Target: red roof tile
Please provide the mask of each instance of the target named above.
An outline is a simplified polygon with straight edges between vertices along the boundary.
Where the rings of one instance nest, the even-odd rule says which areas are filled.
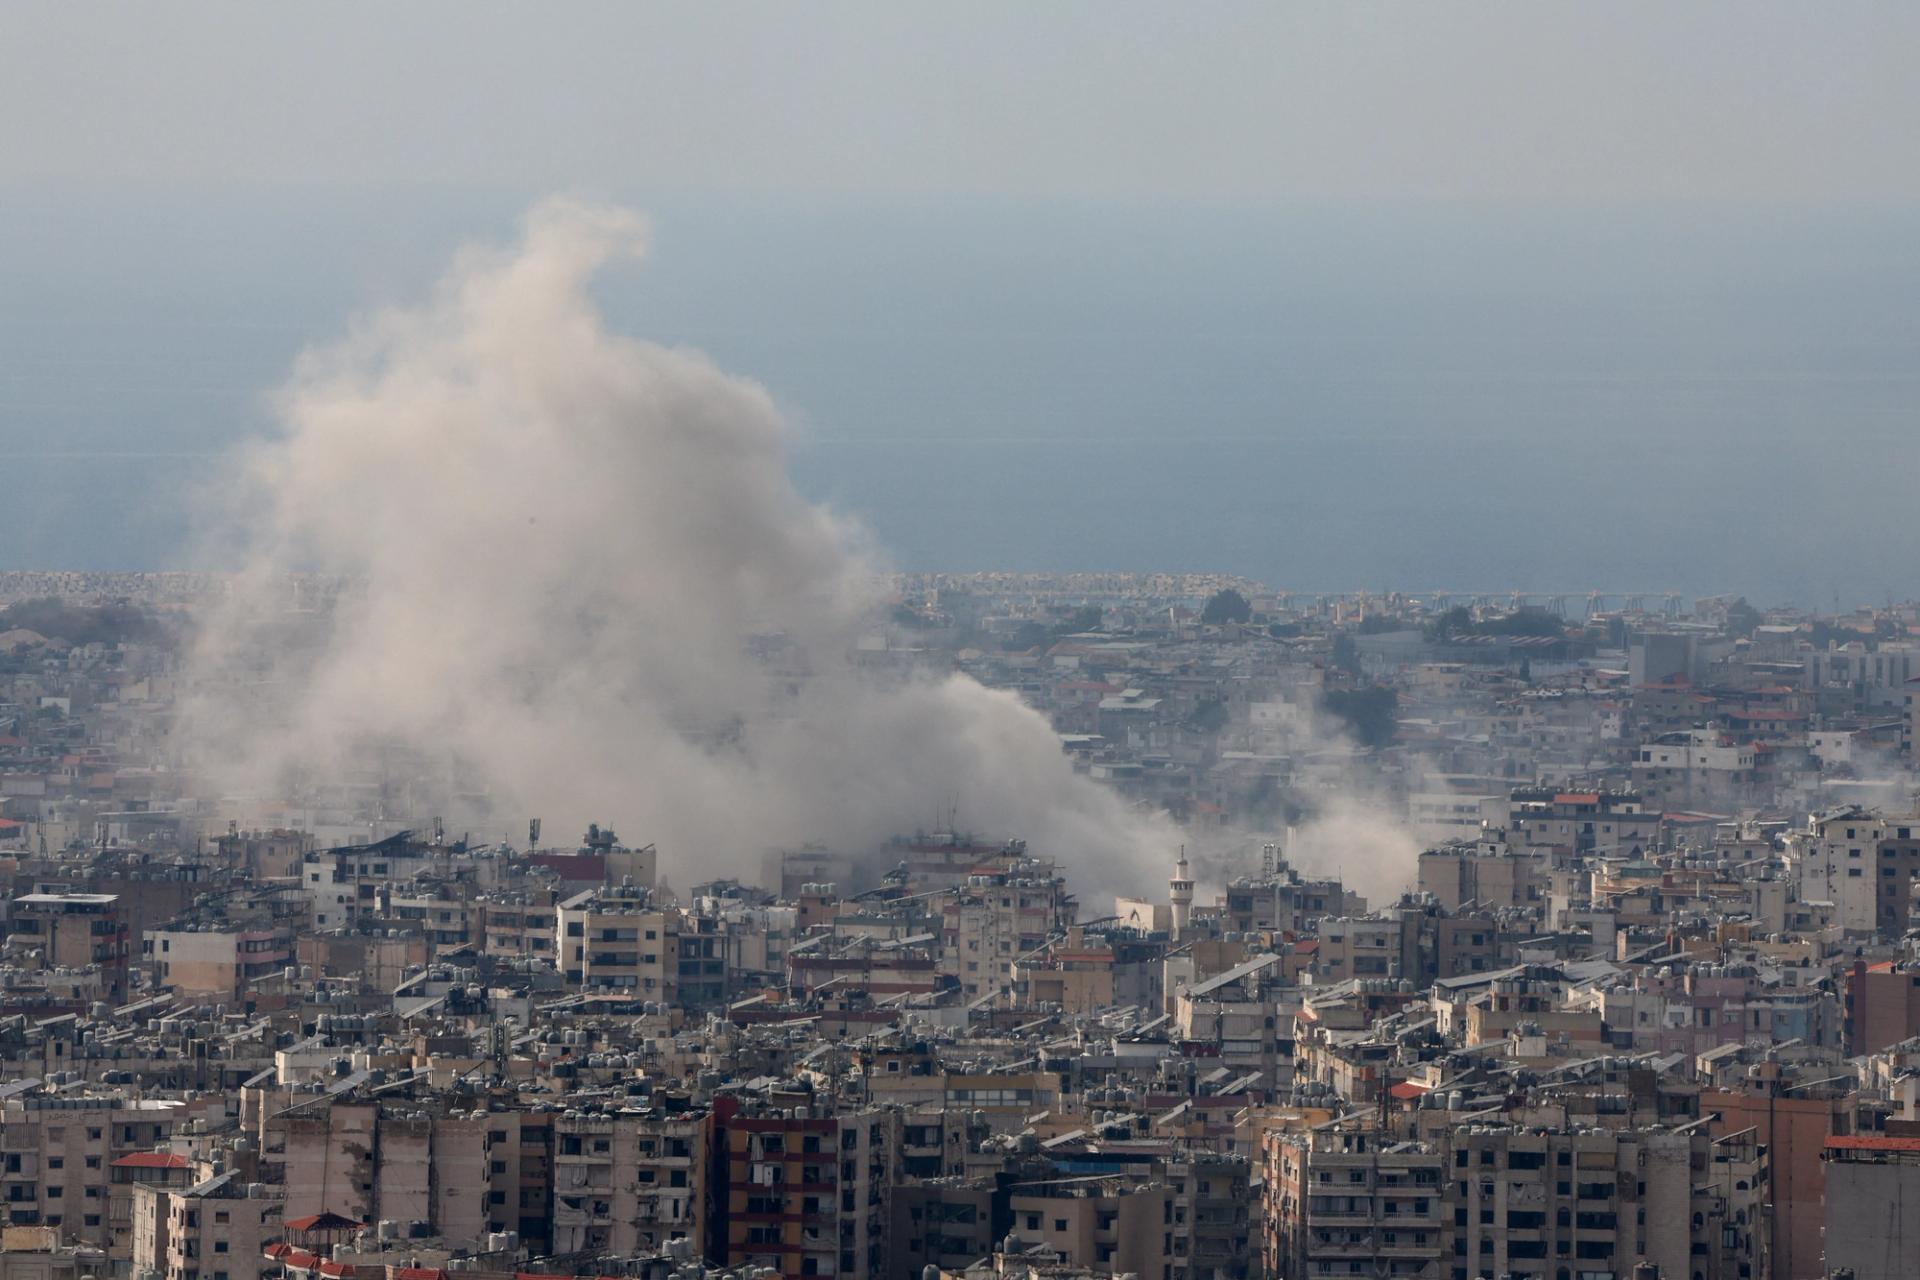
[[[111,1166],[117,1168],[181,1169],[189,1168],[189,1162],[186,1156],[173,1153],[159,1152],[138,1152],[121,1157],[111,1162]]]
[[[1829,1137],[1824,1144],[1828,1150],[1872,1150],[1920,1152],[1920,1137],[1892,1137],[1872,1135],[1854,1135],[1848,1136]]]

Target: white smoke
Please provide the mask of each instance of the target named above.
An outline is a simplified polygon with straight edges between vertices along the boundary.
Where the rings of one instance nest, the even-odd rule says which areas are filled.
[[[1406,820],[1404,802],[1391,779],[1375,769],[1336,716],[1324,713],[1304,695],[1300,700],[1265,704],[1265,714],[1243,745],[1288,760],[1291,772],[1284,793],[1284,813],[1250,813],[1245,824],[1252,835],[1196,841],[1192,857],[1203,888],[1217,886],[1257,868],[1260,843],[1270,840],[1281,845],[1293,868],[1312,877],[1339,879],[1345,888],[1364,895],[1371,907],[1387,906],[1415,886],[1421,843]]]
[[[971,819],[1061,861],[1080,890],[1141,888],[1164,877],[1174,835],[1072,772],[1047,722],[1013,696],[962,677],[872,676],[857,668],[854,646],[875,617],[874,571],[853,528],[791,487],[783,420],[762,388],[724,373],[699,354],[608,333],[587,289],[602,266],[643,252],[644,224],[621,210],[558,199],[534,208],[512,248],[465,250],[422,306],[372,315],[339,344],[304,356],[279,404],[280,432],[243,453],[228,515],[246,567],[231,605],[211,618],[189,674],[198,696],[182,709],[182,742],[225,785],[269,795],[291,783],[364,774],[376,746],[452,761],[491,797],[501,834],[526,815],[612,822],[629,842],[657,841],[676,881],[759,872],[764,851],[816,839],[854,852],[920,826],[957,796]],[[279,582],[295,570],[345,576],[357,584],[327,616],[291,626],[272,604]]]

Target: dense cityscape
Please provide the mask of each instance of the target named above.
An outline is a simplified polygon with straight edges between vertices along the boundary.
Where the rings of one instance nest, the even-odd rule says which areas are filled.
[[[1173,824],[1158,874],[1129,881],[1035,843],[963,798],[929,795],[927,825],[871,847],[765,847],[758,874],[705,879],[706,850],[669,848],[587,813],[526,814],[510,838],[395,809],[391,787],[335,788],[244,814],[181,760],[169,724],[195,673],[181,653],[220,577],[0,574],[0,844],[9,878],[0,1009],[8,1275],[237,1280],[493,1275],[962,1277],[1683,1276],[1734,1279],[1903,1274],[1899,1214],[1920,1176],[1920,964],[1912,915],[1920,846],[1911,763],[1920,605],[1820,614],[1720,598],[1400,594],[1301,595],[1209,575],[900,576],[860,654],[902,680],[964,671],[1043,712],[1076,773]],[[343,591],[286,590],[289,610]]]
[[[1920,5],[1905,2],[1136,0],[151,3],[0,2],[0,1280],[1916,1280],[1920,1273],[1920,525],[1914,514],[1920,308]]]

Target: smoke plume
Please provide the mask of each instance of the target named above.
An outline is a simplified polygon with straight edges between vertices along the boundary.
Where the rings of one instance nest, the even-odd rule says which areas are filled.
[[[1345,887],[1366,897],[1371,908],[1387,905],[1415,886],[1421,844],[1404,819],[1404,799],[1395,793],[1394,780],[1379,773],[1336,718],[1321,712],[1303,689],[1298,700],[1264,702],[1240,733],[1239,747],[1288,761],[1288,784],[1275,796],[1238,795],[1232,802],[1251,834],[1227,841],[1197,841],[1192,857],[1203,888],[1249,872],[1258,863],[1258,844],[1267,839],[1281,845],[1289,862],[1305,875],[1339,879]]]
[[[303,356],[278,405],[279,432],[243,451],[226,509],[245,566],[229,603],[211,617],[192,665],[181,723],[184,750],[232,791],[269,795],[368,778],[385,759],[443,762],[443,794],[425,797],[461,821],[460,796],[486,795],[494,835],[537,813],[557,835],[590,818],[614,824],[629,842],[657,841],[675,882],[758,872],[765,851],[813,840],[855,852],[921,826],[957,797],[967,818],[1061,861],[1082,891],[1141,887],[1164,878],[1174,835],[1072,772],[1045,720],[1014,697],[961,677],[868,670],[857,642],[875,617],[874,568],[855,528],[799,496],[789,481],[784,423],[765,390],[721,371],[700,354],[609,333],[587,290],[597,271],[643,252],[644,224],[621,210],[557,199],[533,209],[511,248],[467,248],[422,305],[366,317],[338,344]],[[288,617],[283,582],[298,571],[342,576],[354,584],[329,609]]]

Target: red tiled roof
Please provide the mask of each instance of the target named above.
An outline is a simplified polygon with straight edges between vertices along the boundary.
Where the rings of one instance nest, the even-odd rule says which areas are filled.
[[[1870,1135],[1828,1137],[1825,1144],[1827,1149],[1901,1151],[1920,1152],[1920,1137],[1893,1137]]]
[[[1406,1100],[1416,1099],[1429,1091],[1427,1087],[1408,1081],[1402,1081],[1392,1086],[1388,1091],[1391,1096],[1397,1099]]]
[[[121,1157],[111,1162],[111,1167],[120,1168],[184,1169],[190,1166],[186,1156],[173,1153],[159,1152],[138,1152]]]

